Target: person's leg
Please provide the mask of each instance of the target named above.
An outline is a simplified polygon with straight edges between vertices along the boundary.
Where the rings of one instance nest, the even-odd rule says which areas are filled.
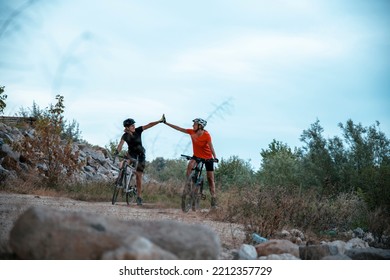
[[[214,197],[216,197],[215,187],[214,172],[215,171],[207,171],[207,178],[209,186],[211,196]]]
[[[186,207],[186,197],[190,195],[191,190],[190,189],[191,185],[189,179],[190,181],[190,176],[193,168],[195,167],[196,163],[196,161],[192,159],[190,160],[189,160],[186,171],[186,183],[183,187],[182,204],[181,204],[183,212]],[[195,210],[195,205],[192,205],[192,210],[196,211]]]
[[[137,195],[138,197],[142,197],[142,182],[143,172],[141,172],[137,171],[136,174],[136,179]]]
[[[196,163],[196,161],[192,159],[192,160],[189,161],[187,166],[186,175],[187,177],[190,176],[191,172],[194,167]]]
[[[205,167],[206,167],[208,184],[209,184],[209,188],[211,196],[211,207],[215,207],[217,206],[216,195],[215,183],[214,174],[214,163],[212,162],[206,162]]]
[[[140,158],[138,164],[136,173],[136,177],[137,195],[137,205],[142,205],[142,181],[143,173],[145,166],[145,160],[144,158]]]

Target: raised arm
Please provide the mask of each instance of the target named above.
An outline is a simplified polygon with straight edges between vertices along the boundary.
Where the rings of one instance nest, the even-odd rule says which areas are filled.
[[[163,122],[165,118],[164,115],[163,116],[160,120],[153,122],[152,122],[148,124],[143,126],[143,130],[145,130],[154,126],[158,124],[159,123]]]
[[[164,123],[174,129],[184,133],[187,133],[186,129],[180,127],[169,123],[165,121]]]
[[[143,126],[143,130],[145,130],[150,128],[158,124],[159,123],[161,122],[159,121],[154,121],[156,122],[152,122],[148,124]]]

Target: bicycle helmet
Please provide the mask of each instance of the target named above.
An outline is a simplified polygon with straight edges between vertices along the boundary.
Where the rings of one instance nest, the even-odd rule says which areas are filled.
[[[130,118],[127,119],[123,121],[123,126],[126,127],[130,126],[134,124],[135,124],[135,123],[134,119]]]
[[[195,122],[199,124],[200,126],[201,124],[203,128],[207,125],[207,121],[201,118],[197,118],[192,121]]]

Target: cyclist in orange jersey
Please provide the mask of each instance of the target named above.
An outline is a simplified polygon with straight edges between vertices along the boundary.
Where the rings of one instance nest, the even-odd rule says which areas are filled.
[[[213,161],[207,161],[205,164],[207,174],[207,178],[210,190],[211,198],[211,207],[214,208],[217,206],[215,185],[214,172],[214,162],[218,162],[214,148],[212,142],[211,136],[208,131],[203,128],[208,124],[206,120],[199,118],[193,120],[193,129],[185,129],[167,122],[164,116],[164,123],[169,126],[179,131],[190,135],[192,141],[193,151],[193,156],[196,157],[207,160],[213,159]],[[193,159],[189,161],[187,168],[187,178],[190,174],[192,169],[197,162]]]

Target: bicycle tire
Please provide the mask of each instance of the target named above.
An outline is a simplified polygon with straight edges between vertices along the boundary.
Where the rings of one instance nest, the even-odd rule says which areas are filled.
[[[181,207],[183,212],[187,213],[191,208],[195,211],[196,209],[196,182],[195,184],[193,177],[193,173],[188,179],[185,186],[183,191],[182,198]]]
[[[126,201],[127,205],[131,205],[130,204],[135,202],[136,200],[137,194],[136,181],[136,177],[133,173],[130,177],[128,184],[128,188],[126,194]]]
[[[200,180],[199,187],[200,185],[199,190],[199,194],[198,198],[202,200],[206,200],[207,197],[205,193],[204,195],[204,179],[203,176]]]
[[[116,183],[114,186],[113,191],[112,201],[112,205],[116,205],[115,204],[117,201],[119,195],[119,191],[122,190],[122,192],[124,191],[123,184],[124,186],[123,181],[124,183],[126,179],[126,175],[124,172],[121,177]]]
[[[116,201],[117,203],[117,198],[119,193],[120,187],[119,189],[117,185],[114,185],[113,189],[112,204],[113,205],[115,205]]]

